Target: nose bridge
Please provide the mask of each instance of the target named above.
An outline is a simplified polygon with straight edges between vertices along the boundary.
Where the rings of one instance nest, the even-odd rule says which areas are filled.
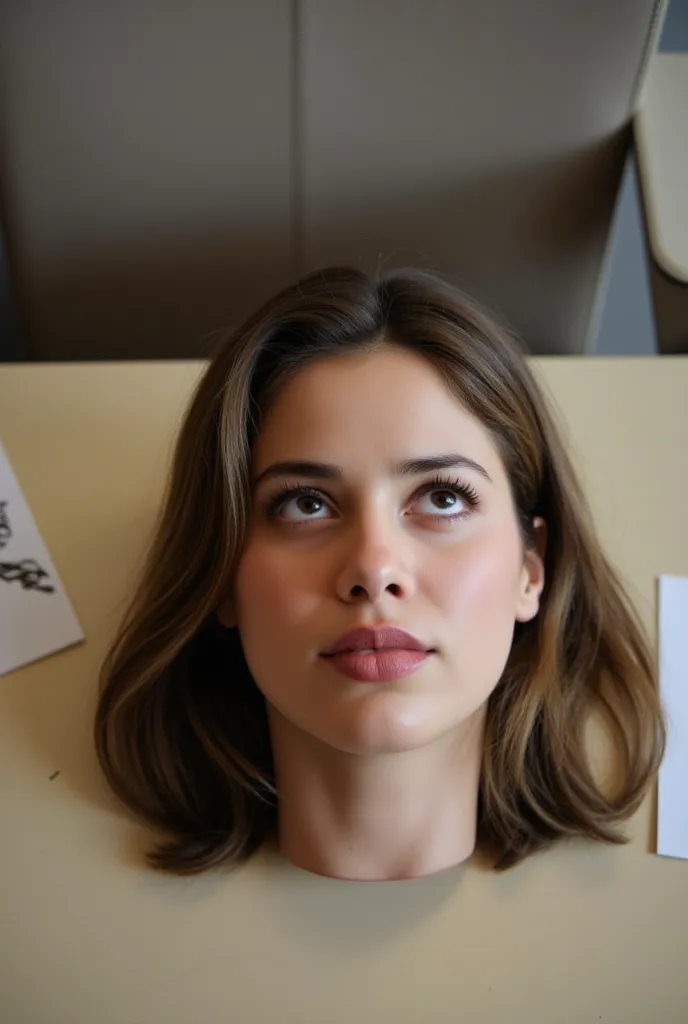
[[[399,532],[396,517],[383,499],[371,499],[361,503],[355,518],[352,547],[354,551],[358,549],[362,557],[369,559],[375,564],[391,560],[395,548],[399,547]]]
[[[388,588],[399,594],[409,592],[411,585],[409,566],[409,554],[403,530],[388,502],[381,500],[370,500],[361,504],[354,515],[348,535],[344,561],[339,583],[340,593],[347,598],[365,591],[369,598],[374,600]]]

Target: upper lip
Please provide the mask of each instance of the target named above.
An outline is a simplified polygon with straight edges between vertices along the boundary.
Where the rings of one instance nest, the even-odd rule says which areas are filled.
[[[387,648],[421,651],[433,650],[425,643],[402,629],[391,627],[368,628],[362,627],[350,631],[342,635],[326,650],[322,652],[324,656],[330,656],[338,653],[368,649],[377,650]]]

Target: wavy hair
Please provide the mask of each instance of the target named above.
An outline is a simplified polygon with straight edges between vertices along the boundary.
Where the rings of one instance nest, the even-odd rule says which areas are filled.
[[[364,351],[381,344],[399,345],[424,357],[440,372],[447,386],[490,432],[506,469],[525,547],[534,545],[532,518],[541,515],[547,523],[546,581],[537,617],[517,625],[506,669],[488,701],[478,802],[478,846],[503,870],[562,837],[577,836],[612,843],[626,842],[618,826],[637,809],[657,773],[665,746],[665,725],[649,643],[637,612],[596,537],[592,518],[555,420],[528,365],[522,343],[490,313],[439,277],[416,270],[397,271],[376,280],[355,269],[333,267],[310,275],[276,295],[218,346],[194,393],[180,431],[158,525],[137,590],[103,667],[95,725],[96,752],[110,787],[127,806],[166,835],[147,858],[157,868],[182,874],[244,861],[277,831],[277,796],[265,701],[248,670],[237,631],[221,627],[215,614],[234,575],[250,523],[250,467],[252,446],[267,406],[284,383],[314,358]],[[593,715],[602,715],[615,758],[616,776],[603,782],[593,763],[586,729]]]

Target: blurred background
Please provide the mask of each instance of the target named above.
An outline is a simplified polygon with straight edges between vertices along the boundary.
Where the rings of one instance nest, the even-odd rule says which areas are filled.
[[[216,332],[236,323],[272,292],[319,265],[347,262],[372,270],[412,264],[439,271],[498,310],[519,331],[533,354],[641,355],[688,352],[688,131],[688,0],[480,0],[117,0],[4,0],[0,8],[0,360],[44,361],[203,357]]]

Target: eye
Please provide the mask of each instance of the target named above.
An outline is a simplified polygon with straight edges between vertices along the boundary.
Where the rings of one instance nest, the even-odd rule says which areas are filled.
[[[320,513],[327,507],[327,500],[323,494],[316,489],[303,485],[294,486],[285,484],[282,489],[269,503],[266,510],[267,518],[275,520],[283,520],[289,523],[300,523],[315,519],[328,518]],[[284,515],[287,508],[292,510],[290,514]]]
[[[479,496],[473,487],[458,479],[452,480],[439,477],[422,489],[421,498],[428,501],[429,507],[420,515],[430,515],[434,520],[452,521],[469,517],[480,504]]]

